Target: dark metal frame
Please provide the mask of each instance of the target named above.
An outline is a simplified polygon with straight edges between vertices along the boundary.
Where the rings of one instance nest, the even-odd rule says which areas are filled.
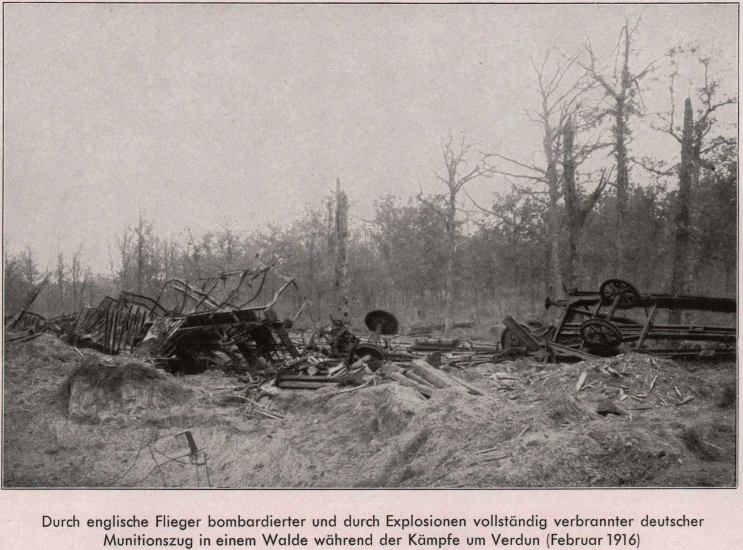
[[[546,300],[546,308],[557,306],[564,309],[557,325],[540,330],[520,324],[511,318],[504,322],[510,331],[518,337],[532,352],[546,348],[551,356],[568,356],[586,358],[586,356],[616,354],[621,347],[639,352],[678,357],[700,356],[736,356],[737,328],[734,321],[731,325],[711,325],[692,323],[656,323],[659,312],[684,311],[735,314],[737,310],[736,299],[702,296],[659,294],[641,294],[629,283],[616,279],[610,279],[602,284],[599,291],[569,291],[566,299],[558,302]],[[622,312],[642,312],[639,320],[622,314]],[[718,343],[716,347],[708,347],[711,342]],[[687,347],[678,344],[686,341]]]

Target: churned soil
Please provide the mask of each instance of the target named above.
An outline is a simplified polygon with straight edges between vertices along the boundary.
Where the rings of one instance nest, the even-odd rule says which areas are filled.
[[[519,360],[443,369],[485,393],[475,396],[460,386],[436,390],[430,398],[377,374],[366,373],[363,387],[330,387],[317,390],[246,390],[240,372],[211,370],[199,375],[175,377],[131,357],[108,357],[89,350],[77,351],[55,336],[44,334],[28,342],[6,345],[4,366],[3,449],[3,487],[184,487],[267,488],[352,487],[366,488],[633,487],[728,487],[736,484],[736,364],[728,362],[678,362],[636,354],[570,364],[548,365]]]

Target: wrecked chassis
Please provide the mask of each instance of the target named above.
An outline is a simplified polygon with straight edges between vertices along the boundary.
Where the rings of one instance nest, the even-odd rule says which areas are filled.
[[[202,372],[213,365],[228,362],[239,364],[241,355],[249,366],[259,368],[275,360],[297,357],[299,353],[288,332],[304,309],[307,300],[302,297],[302,305],[294,316],[280,319],[277,308],[286,309],[287,304],[282,302],[290,288],[297,289],[294,279],[275,274],[270,267],[264,266],[257,269],[235,272],[204,280],[214,282],[208,291],[198,289],[177,278],[166,282],[156,302],[161,303],[170,300],[174,305],[169,314],[155,319],[134,354],[153,357],[168,370],[189,373]],[[262,305],[257,305],[270,289],[274,292],[270,300]],[[270,273],[274,278],[272,285],[265,286]],[[237,285],[226,284],[229,279],[237,280]]]
[[[307,301],[297,292],[290,296],[290,289],[298,290],[293,278],[282,277],[270,267],[262,264],[256,268],[237,271],[200,279],[201,289],[181,279],[167,280],[156,299],[122,291],[117,299],[107,297],[94,309],[85,307],[65,331],[73,345],[92,348],[111,355],[127,352],[150,358],[168,370],[175,372],[194,373],[202,372],[214,364],[239,363],[242,356],[249,366],[257,367],[275,360],[299,356],[299,352],[287,331],[305,310]],[[294,316],[280,318],[278,311],[297,310]]]
[[[506,326],[501,342],[504,349],[523,347],[531,354],[543,360],[555,360],[562,357],[587,359],[599,356],[612,356],[627,350],[673,357],[706,357],[735,358],[736,350],[736,299],[714,297],[640,293],[631,283],[618,279],[610,279],[603,282],[598,291],[570,290],[565,300],[553,301],[548,298],[545,302],[545,308],[557,307],[564,310],[556,325],[549,326],[533,321],[523,324],[509,316],[503,321]]]

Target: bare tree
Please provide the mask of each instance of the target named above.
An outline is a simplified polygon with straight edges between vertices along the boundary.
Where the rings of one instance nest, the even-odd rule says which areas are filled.
[[[541,109],[525,111],[531,120],[542,128],[542,153],[544,157],[544,165],[517,160],[501,155],[496,155],[507,162],[510,169],[502,169],[498,172],[510,178],[512,186],[519,194],[528,194],[535,198],[539,197],[545,208],[549,243],[549,275],[547,289],[549,294],[557,294],[563,282],[573,285],[579,235],[587,216],[606,187],[606,179],[602,178],[589,199],[581,203],[580,189],[576,181],[576,170],[593,152],[608,145],[602,141],[602,133],[596,133],[588,144],[576,148],[575,139],[578,128],[575,119],[585,120],[579,126],[584,130],[593,129],[593,118],[585,114],[593,108],[583,106],[583,98],[596,85],[587,78],[587,72],[580,69],[576,56],[568,57],[564,56],[553,62],[551,70],[547,69],[550,58],[548,53],[540,66],[533,64],[537,79],[537,89],[541,102]],[[569,252],[567,263],[562,261],[561,246],[564,224],[559,200],[564,196],[567,219]],[[534,184],[545,185],[545,191],[534,191]]]
[[[334,284],[336,307],[336,311],[345,322],[349,319],[349,294],[347,270],[348,211],[349,207],[347,195],[342,191],[340,180],[338,177],[336,183],[335,203],[336,203],[335,213],[336,247],[335,270],[335,284]]]
[[[150,223],[145,220],[141,212],[140,213],[138,223],[134,230],[135,236],[135,253],[136,275],[136,289],[137,293],[142,294],[144,289],[145,275],[145,271],[148,266],[148,259],[147,240],[150,235],[152,227]]]
[[[39,278],[40,274],[37,263],[35,254],[31,248],[28,245],[22,252],[20,256],[23,276],[27,285],[34,286]]]
[[[692,181],[694,176],[694,126],[691,100],[687,98],[685,102],[683,130],[681,140],[681,160],[679,170],[679,187],[675,220],[675,243],[670,290],[671,294],[683,294],[686,290],[686,280],[688,271],[690,206]],[[680,312],[670,322],[678,322],[680,318]]]
[[[86,267],[84,273],[82,282],[80,286],[79,296],[80,300],[80,306],[75,310],[83,308],[84,303],[84,299],[85,291],[92,288],[92,272],[90,267]],[[89,296],[89,304],[93,303],[92,296]]]
[[[537,77],[538,89],[541,99],[541,112],[534,111],[530,113],[533,120],[542,126],[543,130],[542,148],[546,163],[543,174],[549,200],[547,208],[547,225],[550,242],[549,252],[550,278],[548,293],[554,296],[559,292],[563,278],[561,266],[561,218],[559,205],[560,195],[560,180],[558,171],[559,151],[561,132],[569,113],[573,111],[580,95],[586,90],[582,83],[582,75],[565,90],[560,88],[562,82],[574,64],[574,58],[559,62],[552,75],[548,77],[545,72],[545,67],[549,59],[549,53],[540,67],[533,63]]]
[[[65,285],[66,273],[64,257],[63,253],[59,251],[57,259],[57,270],[56,274],[59,297],[59,308],[58,312],[61,314],[65,313]],[[74,310],[74,303],[73,305],[73,312]]]
[[[70,272],[72,282],[73,298],[73,311],[77,311],[79,309],[78,304],[78,297],[82,298],[84,289],[82,285],[82,281],[84,270],[82,263],[82,250],[77,250],[73,255]]]
[[[564,283],[571,288],[575,288],[577,281],[577,267],[580,262],[580,251],[579,242],[588,217],[608,185],[613,168],[608,170],[601,169],[599,180],[591,193],[584,197],[577,180],[577,167],[581,160],[581,156],[575,151],[575,138],[576,128],[573,118],[569,116],[565,122],[562,130],[563,138],[562,164],[563,168],[563,192],[565,203],[565,211],[567,220],[568,246],[568,258],[565,264]],[[590,149],[601,148],[600,142]]]
[[[455,258],[457,243],[457,228],[458,194],[469,182],[481,178],[490,178],[494,173],[494,169],[489,163],[486,155],[481,154],[480,159],[467,170],[468,159],[472,146],[466,143],[464,132],[459,145],[455,145],[453,136],[449,135],[442,147],[442,153],[446,172],[442,174],[436,173],[436,178],[446,186],[446,192],[441,194],[426,194],[421,191],[418,195],[418,199],[443,219],[445,225],[446,235],[445,249],[446,253],[445,282],[445,325],[444,332],[445,336],[449,335],[452,329]]]
[[[626,17],[620,33],[615,52],[616,56],[613,72],[606,72],[598,67],[596,56],[589,40],[585,47],[589,61],[579,61],[590,75],[603,89],[605,94],[603,105],[599,107],[596,116],[598,121],[608,118],[612,121],[613,149],[616,166],[616,231],[614,265],[614,274],[621,276],[625,268],[626,214],[630,182],[628,146],[632,138],[631,121],[643,112],[640,84],[643,78],[655,69],[659,61],[664,58],[665,54],[651,62],[642,71],[634,72],[631,67],[632,44],[641,19],[638,15],[634,20],[630,17]]]
[[[674,251],[670,284],[670,293],[678,294],[688,292],[702,251],[694,242],[693,218],[694,214],[694,190],[698,188],[702,169],[715,173],[715,166],[707,160],[718,148],[735,145],[735,139],[724,135],[719,131],[724,126],[718,119],[719,110],[724,107],[737,104],[737,98],[733,96],[720,97],[721,80],[711,75],[712,57],[699,54],[699,47],[689,46],[670,49],[672,71],[669,78],[669,110],[655,115],[661,124],[650,124],[656,130],[668,134],[679,143],[681,151],[680,162],[669,167],[664,162],[644,158],[641,166],[660,179],[677,174],[679,183],[674,222]],[[702,73],[702,84],[696,88],[696,101],[699,106],[695,111],[690,97],[684,100],[684,113],[681,126],[677,123],[676,110],[676,85],[681,76],[681,61],[690,56]],[[675,314],[674,319],[679,322],[680,317]]]
[[[701,56],[697,60],[702,67],[703,73],[703,85],[697,88],[697,101],[699,105],[696,112],[692,109],[693,124],[690,130],[691,147],[690,152],[690,158],[692,173],[692,180],[695,186],[698,182],[702,168],[715,169],[705,161],[705,156],[713,152],[721,146],[735,144],[735,139],[721,135],[715,135],[714,130],[720,126],[717,116],[720,109],[726,106],[737,104],[737,98],[730,96],[718,98],[721,81],[710,75],[711,67],[711,57]],[[682,145],[685,137],[686,127],[686,100],[684,106],[685,110],[683,122],[683,126],[677,126],[675,115],[675,85],[679,75],[679,57],[686,51],[681,48],[670,50],[676,57],[673,62],[674,70],[670,78],[669,90],[670,94],[670,110],[666,113],[659,113],[658,117],[663,121],[664,126],[654,126],[655,129],[666,132]],[[681,166],[680,163],[660,175],[667,175]],[[691,53],[696,53],[696,48],[691,48]]]

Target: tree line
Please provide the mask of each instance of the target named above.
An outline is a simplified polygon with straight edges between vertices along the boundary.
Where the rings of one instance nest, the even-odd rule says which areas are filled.
[[[255,258],[294,278],[320,318],[344,307],[357,319],[371,308],[388,308],[408,323],[445,320],[448,329],[454,319],[475,319],[494,324],[507,313],[522,317],[537,314],[546,295],[557,299],[571,288],[596,289],[604,279],[618,277],[629,280],[642,291],[734,296],[737,282],[737,128],[724,120],[733,118],[737,97],[723,94],[714,59],[694,46],[671,48],[640,67],[634,47],[641,19],[628,17],[621,26],[615,51],[601,59],[588,42],[572,56],[555,50],[533,61],[534,100],[524,113],[541,134],[538,153],[518,158],[495,151],[477,151],[463,134],[442,139],[440,167],[430,185],[409,199],[384,195],[375,202],[372,215],[362,219],[337,182],[336,189],[289,224],[242,232],[227,226],[196,236],[189,231],[168,239],[156,233],[156,221],[142,216],[119,235],[113,248],[109,274],[93,274],[79,252],[68,259],[60,253],[55,271],[42,273],[30,249],[5,256],[6,315],[13,312],[43,277],[50,282],[34,309],[47,316],[71,313],[121,289],[156,297],[164,281],[176,277],[193,282],[211,275],[238,270]],[[474,186],[490,186],[496,181],[508,181],[509,191],[493,194],[489,204],[478,203],[469,195]],[[651,155],[634,147],[636,132],[653,133],[668,153]]]

